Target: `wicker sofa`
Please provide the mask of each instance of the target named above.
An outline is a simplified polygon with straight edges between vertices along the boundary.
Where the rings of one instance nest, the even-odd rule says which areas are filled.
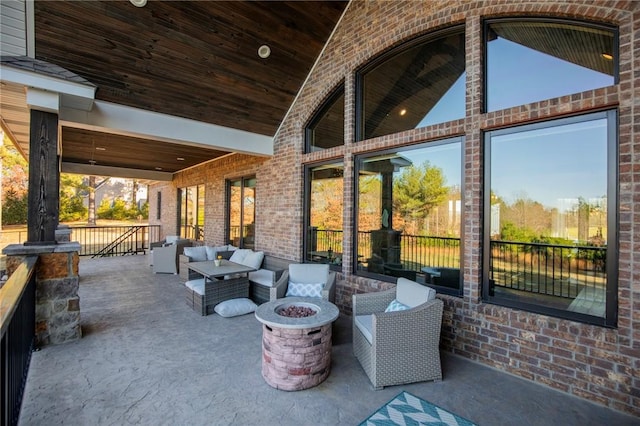
[[[219,255],[228,260],[237,248],[231,245],[224,245],[220,246],[199,246],[190,248],[183,252],[179,257],[179,276],[186,281],[200,277],[197,273],[189,270],[188,263],[198,261],[214,260]]]
[[[288,281],[288,268],[292,261],[269,255],[265,255],[261,267],[258,271],[249,273],[250,293],[250,298],[256,303],[260,304],[276,298],[277,289]]]
[[[443,307],[443,301],[435,298],[435,290],[404,278],[399,278],[396,288],[378,292],[353,295],[353,347],[354,353],[376,390],[387,386],[433,380],[442,380],[442,374],[439,348]],[[404,310],[385,312],[395,300],[409,307]]]

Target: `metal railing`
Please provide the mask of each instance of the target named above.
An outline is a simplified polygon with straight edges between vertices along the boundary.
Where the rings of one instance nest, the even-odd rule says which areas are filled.
[[[81,247],[79,254],[81,256],[118,256],[131,254],[146,253],[150,246],[151,242],[159,241],[160,231],[160,225],[134,225],[132,226],[96,226],[72,227],[71,241],[76,241],[80,243]]]
[[[0,350],[0,425],[16,425],[19,419],[20,409],[35,340],[35,299],[36,285],[34,272],[37,256],[31,256],[24,259],[0,290],[0,327],[1,331]]]
[[[491,241],[490,281],[493,286],[550,296],[573,299],[584,289],[597,290],[603,291],[606,282],[606,247],[558,245],[539,243],[528,243],[504,241]]]

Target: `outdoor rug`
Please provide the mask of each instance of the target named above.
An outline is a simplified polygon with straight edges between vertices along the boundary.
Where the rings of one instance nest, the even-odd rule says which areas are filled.
[[[401,425],[405,426],[418,425],[436,425],[459,426],[476,426],[472,422],[417,397],[405,391],[403,391],[392,400],[382,407],[363,422],[359,426],[390,426]]]

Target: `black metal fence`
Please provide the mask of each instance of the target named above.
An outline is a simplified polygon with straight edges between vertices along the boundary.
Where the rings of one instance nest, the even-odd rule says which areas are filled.
[[[34,269],[38,256],[33,256],[25,259],[19,266],[0,290],[0,299],[3,305],[3,315],[0,319],[1,323],[0,358],[0,422],[1,426],[10,425],[16,425],[18,422],[23,395],[35,340],[35,293],[36,287]]]
[[[84,256],[100,257],[105,256],[118,256],[132,254],[145,254],[150,247],[150,243],[159,241],[160,231],[160,225],[134,225],[132,226],[96,226],[72,227],[71,241],[76,241],[80,243],[81,247],[79,255]]]
[[[529,243],[502,241],[491,241],[490,281],[493,286],[539,294],[574,299],[583,289],[603,290],[606,279],[606,247],[557,245],[538,243]]]

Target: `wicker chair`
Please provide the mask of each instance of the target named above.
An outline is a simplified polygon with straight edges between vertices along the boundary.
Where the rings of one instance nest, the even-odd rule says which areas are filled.
[[[304,263],[302,264],[290,264],[279,279],[270,289],[270,300],[272,301],[286,296],[288,286],[290,281],[297,283],[307,284],[325,282],[324,286],[321,292],[323,299],[331,302],[335,302],[336,273],[330,270],[328,264],[320,264]]]
[[[381,389],[385,386],[442,379],[439,347],[443,308],[443,301],[435,298],[435,290],[404,278],[398,278],[398,285],[394,288],[385,291],[353,295],[353,345],[354,353],[370,380],[375,389]],[[394,299],[409,307],[405,310],[390,312],[384,312]]]

